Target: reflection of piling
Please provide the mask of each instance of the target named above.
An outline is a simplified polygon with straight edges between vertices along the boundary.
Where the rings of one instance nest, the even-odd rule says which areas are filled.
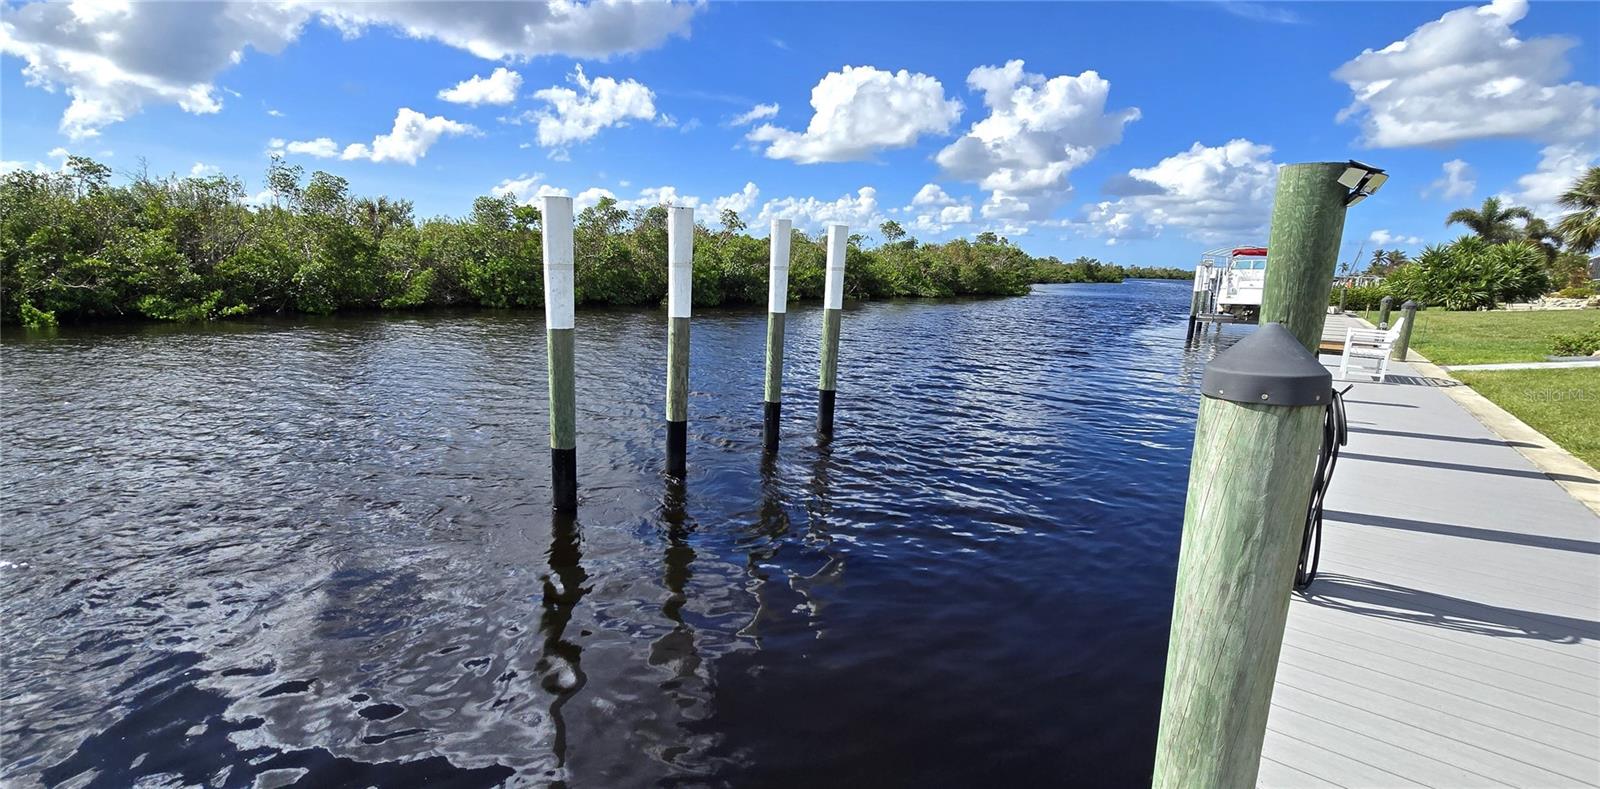
[[[562,712],[565,703],[580,691],[587,680],[580,667],[581,645],[565,637],[565,630],[583,596],[588,577],[581,565],[582,556],[578,525],[572,515],[558,512],[552,522],[552,540],[548,555],[549,573],[546,577],[543,592],[543,608],[539,628],[544,638],[542,656],[536,667],[542,673],[541,686],[556,696],[550,707],[550,718],[554,727],[554,740],[552,746],[558,765],[564,765],[567,757],[567,729]]]
[[[1346,163],[1289,164],[1280,168],[1268,246],[1272,256],[1266,273],[1260,316],[1260,324],[1283,323],[1308,351],[1316,352],[1326,318],[1329,294],[1327,289],[1335,271],[1350,189],[1337,181],[1346,168]]]
[[[668,360],[666,410],[667,422],[667,453],[666,470],[669,475],[683,476],[686,472],[687,402],[692,292],[692,266],[694,227],[693,209],[688,207],[669,207],[668,212],[668,265],[669,271],[668,294]]]
[[[545,196],[543,200],[542,227],[544,295],[546,311],[550,436],[552,459],[553,507],[568,513],[578,507],[575,462],[574,280],[573,201],[567,197]]]
[[[1407,300],[1402,306],[1401,328],[1391,354],[1392,358],[1402,362],[1407,360],[1412,333],[1415,325],[1416,311],[1419,305],[1413,300]]]
[[[764,400],[764,448],[769,452],[777,449],[779,443],[784,340],[792,222],[785,219],[774,219],[771,224],[770,237],[769,307],[766,350]]]
[[[817,429],[824,436],[831,436],[833,432],[837,379],[837,357],[842,308],[848,234],[848,227],[843,224],[833,224],[827,229],[826,270],[821,338],[821,356],[819,374],[819,411]]]
[[[1388,324],[1393,301],[1392,297],[1386,295],[1380,301],[1379,328],[1385,330],[1389,328]]]
[[[1254,787],[1293,581],[1331,387],[1331,376],[1283,325],[1264,322],[1259,329],[1216,357],[1206,369],[1194,444],[1176,584],[1153,787]]]

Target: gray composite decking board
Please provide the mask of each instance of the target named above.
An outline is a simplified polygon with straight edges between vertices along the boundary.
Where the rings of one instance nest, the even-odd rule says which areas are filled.
[[[1388,701],[1379,700],[1384,707],[1402,710],[1410,703],[1461,716],[1485,726],[1513,733],[1520,737],[1535,739],[1552,747],[1582,756],[1592,755],[1600,749],[1600,737],[1592,727],[1569,727],[1538,717],[1533,717],[1507,710],[1484,700],[1409,683],[1405,679],[1328,661],[1306,661],[1317,663],[1313,669],[1296,662],[1296,656],[1288,654],[1280,664],[1280,669],[1287,667],[1328,678],[1330,687],[1349,685],[1359,686],[1386,697]]]
[[[1309,636],[1322,635],[1350,642],[1358,642],[1365,639],[1381,639],[1388,649],[1400,650],[1412,656],[1413,662],[1430,660],[1437,656],[1451,656],[1473,665],[1473,671],[1515,672],[1570,692],[1587,693],[1595,687],[1597,679],[1592,674],[1569,670],[1567,665],[1553,667],[1547,662],[1533,659],[1514,653],[1481,650],[1470,644],[1454,644],[1415,633],[1403,627],[1365,631],[1347,627],[1335,616],[1311,627],[1299,622],[1289,626]]]
[[[1396,363],[1387,384],[1368,383],[1357,375],[1346,408],[1353,426],[1327,497],[1321,574],[1307,596],[1293,596],[1263,757],[1260,785],[1600,786],[1600,520],[1525,459],[1407,365]],[[1337,357],[1322,357],[1336,371]]]
[[[1492,780],[1462,768],[1451,761],[1441,759],[1400,746],[1357,728],[1353,722],[1345,719],[1332,720],[1328,709],[1319,710],[1319,714],[1313,715],[1274,702],[1269,723],[1267,743],[1273,745],[1273,728],[1280,727],[1302,741],[1317,743],[1343,759],[1323,767],[1329,779],[1337,781],[1345,774],[1346,763],[1359,762],[1414,783],[1436,787],[1450,787],[1487,784]],[[1265,758],[1277,758],[1275,754],[1268,753]]]
[[[1531,759],[1525,760],[1504,753],[1485,750],[1482,743],[1432,731],[1414,721],[1378,713],[1340,698],[1315,694],[1289,685],[1279,685],[1275,693],[1283,707],[1314,715],[1325,712],[1338,715],[1342,721],[1365,733],[1416,753],[1451,751],[1453,764],[1483,778],[1519,786],[1551,785],[1576,779],[1538,766]]]
[[[1592,749],[1573,751],[1512,730],[1495,726],[1491,716],[1476,715],[1462,710],[1462,703],[1441,708],[1428,705],[1411,698],[1398,698],[1357,683],[1343,681],[1329,682],[1323,674],[1285,664],[1280,667],[1279,684],[1300,690],[1316,698],[1312,706],[1330,699],[1365,710],[1384,710],[1386,714],[1399,715],[1398,719],[1421,731],[1467,743],[1483,753],[1534,765],[1540,769],[1568,779],[1579,780],[1590,770]],[[1286,706],[1295,706],[1288,697],[1283,700]]]
[[[1274,732],[1280,758],[1295,765],[1300,772],[1345,787],[1414,787],[1422,784],[1351,758],[1314,742],[1307,742],[1281,732]],[[1267,771],[1263,769],[1258,786],[1300,786],[1308,784],[1276,782]]]
[[[1340,662],[1362,672],[1377,673],[1406,682],[1414,687],[1434,690],[1448,694],[1477,699],[1502,710],[1504,714],[1541,720],[1579,733],[1592,728],[1596,720],[1594,714],[1560,705],[1545,704],[1497,686],[1475,679],[1429,671],[1427,667],[1391,659],[1381,651],[1387,644],[1374,642],[1361,648],[1380,653],[1354,657],[1355,650],[1347,650],[1342,654],[1334,654],[1298,644],[1284,646],[1289,659],[1312,670],[1327,673],[1343,670]]]
[[[1367,567],[1410,569],[1425,577],[1430,574],[1471,575],[1479,582],[1472,587],[1475,594],[1506,594],[1542,598],[1541,602],[1582,603],[1574,595],[1589,591],[1591,584],[1583,580],[1592,571],[1600,571],[1600,562],[1575,561],[1566,557],[1543,555],[1545,549],[1503,544],[1487,544],[1479,548],[1463,548],[1444,558],[1427,554],[1409,556],[1389,552],[1410,548],[1426,549],[1436,547],[1440,536],[1474,539],[1487,543],[1492,541],[1439,529],[1431,534],[1405,527],[1381,526],[1351,522],[1355,516],[1346,514],[1343,518],[1324,516],[1324,524],[1337,525],[1336,534],[1324,534],[1324,544],[1333,547],[1348,546],[1349,564],[1353,567]],[[1492,565],[1485,567],[1463,566],[1459,559],[1476,553],[1492,560]],[[1529,569],[1550,573],[1536,578],[1517,577],[1516,572]]]
[[[1300,789],[1346,789],[1343,786],[1270,759],[1263,759],[1261,766],[1261,785],[1290,786]]]

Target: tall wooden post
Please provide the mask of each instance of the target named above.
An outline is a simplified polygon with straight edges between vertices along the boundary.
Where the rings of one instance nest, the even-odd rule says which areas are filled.
[[[577,508],[577,491],[575,463],[574,256],[573,225],[573,200],[568,197],[547,196],[542,199],[542,231],[544,299],[546,309],[550,440],[552,459],[553,506],[557,511],[572,512]]]
[[[833,432],[837,379],[837,355],[841,321],[848,234],[848,226],[843,224],[831,224],[828,229],[823,313],[821,333],[821,355],[819,373],[819,399],[818,432],[824,436],[831,436]]]
[[[1266,272],[1260,316],[1260,323],[1283,323],[1310,352],[1316,352],[1327,313],[1329,286],[1335,271],[1346,211],[1345,202],[1351,190],[1337,182],[1347,163],[1309,163],[1285,165],[1280,169],[1273,209],[1268,247],[1271,258]]]
[[[692,263],[695,226],[692,207],[675,207],[668,208],[668,361],[666,407],[667,429],[667,449],[666,470],[669,475],[682,476],[686,473],[687,403],[692,295]]]
[[[1393,298],[1387,295],[1380,300],[1380,308],[1378,328],[1386,330],[1388,327]]]
[[[1341,287],[1340,292],[1340,296],[1338,308],[1338,314],[1344,315],[1346,311],[1347,300],[1349,292],[1349,283],[1344,283]],[[1320,330],[1319,335],[1320,338]]]
[[[1415,327],[1417,304],[1414,300],[1407,300],[1402,306],[1402,324],[1399,335],[1391,352],[1391,358],[1402,362],[1407,360],[1412,333]]]
[[[775,451],[779,446],[784,343],[788,278],[792,232],[792,221],[785,219],[775,219],[771,221],[770,238],[769,305],[765,367],[764,406],[764,447],[767,452]]]
[[[1255,785],[1287,613],[1322,436],[1326,403],[1331,397],[1331,374],[1281,324],[1264,323],[1253,333],[1216,357],[1205,370],[1186,502],[1152,788],[1163,789],[1231,789]]]

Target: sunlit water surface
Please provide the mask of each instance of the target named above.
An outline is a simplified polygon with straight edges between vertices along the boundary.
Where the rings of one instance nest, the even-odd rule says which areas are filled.
[[[845,311],[836,440],[824,445],[813,434],[818,310],[807,304],[790,313],[782,452],[765,461],[759,448],[765,313],[707,309],[693,323],[689,476],[680,488],[662,478],[665,317],[659,310],[581,312],[577,321],[580,516],[565,521],[550,514],[544,334],[539,312],[439,314],[62,330],[51,338],[8,333],[3,349],[3,709],[0,779],[9,785],[129,786],[135,783],[218,785],[572,785],[1131,785],[1148,782],[1200,365],[1212,347],[1184,351],[1187,283],[1131,282],[1119,285],[1043,286],[1021,299],[865,303]]]

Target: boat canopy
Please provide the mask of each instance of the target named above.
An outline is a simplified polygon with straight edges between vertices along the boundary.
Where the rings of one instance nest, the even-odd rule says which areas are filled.
[[[1232,250],[1232,256],[1239,257],[1263,257],[1267,255],[1267,248],[1256,246],[1254,247],[1239,247]]]

